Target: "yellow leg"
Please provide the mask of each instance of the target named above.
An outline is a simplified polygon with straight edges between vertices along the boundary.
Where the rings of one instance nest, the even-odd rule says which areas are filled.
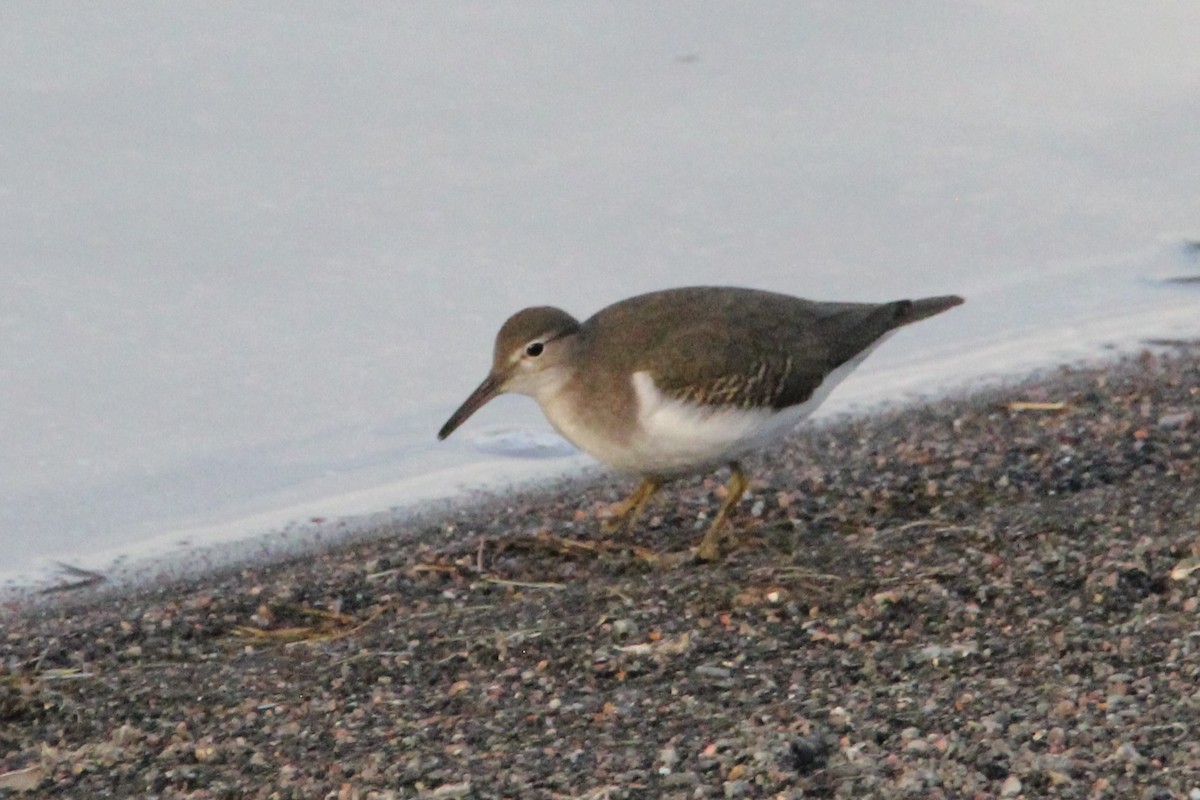
[[[730,466],[731,472],[731,478],[727,488],[727,496],[716,517],[697,549],[697,555],[701,560],[714,561],[718,559],[720,552],[720,543],[723,538],[722,529],[726,524],[729,513],[742,497],[746,490],[749,482],[747,477],[737,462],[732,462]]]
[[[606,532],[611,532],[623,527],[626,534],[630,533],[644,510],[648,502],[658,491],[662,485],[660,481],[651,477],[644,477],[641,483],[631,496],[616,507],[613,518],[603,526]]]

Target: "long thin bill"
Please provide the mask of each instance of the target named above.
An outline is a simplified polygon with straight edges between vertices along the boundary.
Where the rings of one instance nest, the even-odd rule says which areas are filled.
[[[488,375],[482,383],[477,387],[451,416],[437,434],[438,440],[444,440],[474,413],[499,393],[501,381],[499,377],[493,373]]]

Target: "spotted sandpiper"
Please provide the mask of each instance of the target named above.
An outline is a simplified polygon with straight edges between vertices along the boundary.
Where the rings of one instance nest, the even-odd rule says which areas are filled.
[[[630,530],[651,497],[668,480],[728,465],[732,473],[726,498],[696,552],[705,561],[718,558],[726,518],[749,484],[738,459],[775,441],[815,410],[835,386],[895,329],[942,312],[965,301],[956,295],[876,304],[817,302],[765,291],[725,287],[689,287],[642,294],[608,306],[582,322],[557,307],[529,307],[511,316],[497,333],[491,371],[437,433],[444,440],[482,405],[503,392],[531,395],[554,428],[577,447],[618,471],[640,475],[643,481],[616,515]]]

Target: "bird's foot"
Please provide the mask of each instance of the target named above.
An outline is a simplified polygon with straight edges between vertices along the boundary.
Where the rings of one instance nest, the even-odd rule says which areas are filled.
[[[661,483],[655,479],[645,478],[632,495],[625,500],[611,507],[609,517],[601,521],[601,530],[606,536],[622,531],[626,533],[630,532],[640,517],[648,502],[660,488]]]
[[[721,556],[719,542],[711,540],[707,535],[704,540],[694,549],[694,555],[696,560],[706,562],[716,562],[721,560]]]
[[[602,534],[607,537],[616,535],[622,532],[625,528],[625,518],[614,511],[613,515],[601,519],[600,524],[600,530]]]
[[[695,551],[696,558],[701,561],[712,562],[721,560],[721,543],[727,538],[732,541],[734,537],[728,530],[728,516],[747,489],[749,482],[739,463],[730,462],[731,478],[727,488],[726,497],[715,519]]]

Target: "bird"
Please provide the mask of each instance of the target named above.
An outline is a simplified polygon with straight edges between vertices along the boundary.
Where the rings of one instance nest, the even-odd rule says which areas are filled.
[[[441,427],[437,439],[445,440],[482,406],[501,393],[517,393],[532,397],[555,430],[573,445],[616,471],[641,477],[637,490],[614,510],[616,522],[631,532],[650,499],[670,480],[729,467],[731,474],[726,497],[694,554],[702,561],[719,560],[729,514],[745,492],[749,481],[740,461],[748,454],[771,446],[814,411],[851,371],[897,329],[963,304],[962,296],[949,295],[880,303],[815,301],[757,289],[715,286],[696,286],[653,291],[613,303],[583,321],[552,305],[525,308],[509,317],[496,335],[490,372]]]

